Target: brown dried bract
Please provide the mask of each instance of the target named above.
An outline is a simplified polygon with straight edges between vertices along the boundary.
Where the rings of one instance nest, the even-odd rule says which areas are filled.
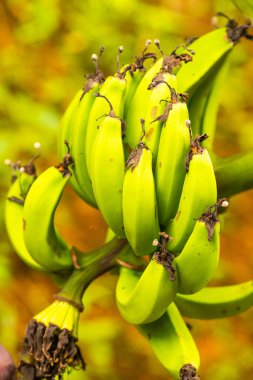
[[[37,380],[42,379],[57,380],[62,380],[64,371],[68,371],[72,368],[85,370],[85,363],[83,359],[79,348],[76,344],[77,340],[68,329],[61,330],[58,326],[51,324],[47,327],[42,323],[32,319],[29,323],[23,345],[21,355],[21,360],[17,368],[18,379],[23,380]]]
[[[135,169],[139,162],[142,154],[142,150],[144,149],[148,149],[148,147],[142,142],[140,142],[136,148],[132,151],[125,164],[125,167],[126,169],[131,168],[131,172],[132,171]]]
[[[70,149],[69,144],[67,140],[65,140],[65,144],[67,148],[67,152],[65,156],[61,162],[57,165],[55,165],[55,168],[57,168],[63,176],[64,177],[72,173],[70,171],[68,167],[74,164],[74,161],[71,155],[70,154]]]
[[[152,243],[159,248],[158,249],[155,253],[154,252],[153,258],[156,262],[156,263],[161,265],[168,271],[170,275],[170,278],[173,282],[176,278],[176,271],[173,263],[174,257],[174,256],[171,252],[167,250],[166,246],[167,244],[172,238],[164,232],[160,232],[160,242],[157,241],[156,244]]]
[[[193,139],[191,132],[191,129],[189,129],[190,135],[190,140],[191,138],[190,145],[190,151],[187,156],[186,159],[185,163],[186,171],[187,173],[189,170],[190,161],[195,154],[202,154],[202,153],[204,149],[201,145],[202,142],[208,138],[208,136],[206,133],[201,135],[198,135]]]
[[[200,378],[195,367],[192,364],[188,363],[190,364],[185,364],[180,370],[179,377],[180,375],[180,380],[200,380]]]
[[[253,40],[253,35],[252,35],[248,33],[248,29],[253,27],[251,20],[247,19],[244,24],[240,25],[238,23],[235,19],[230,18],[222,12],[219,12],[215,15],[226,18],[228,20],[226,25],[228,38],[235,46],[243,37],[250,40]]]
[[[204,222],[207,230],[208,235],[208,239],[210,242],[213,236],[215,224],[220,222],[218,218],[217,219],[218,213],[218,209],[219,207],[223,207],[223,202],[228,200],[225,198],[221,198],[223,199],[220,199],[213,205],[208,208],[207,209],[205,213],[199,218],[199,220]]]
[[[10,196],[12,197],[8,197],[7,199],[12,202],[14,202],[21,205],[24,205],[24,199],[21,199],[15,196]]]

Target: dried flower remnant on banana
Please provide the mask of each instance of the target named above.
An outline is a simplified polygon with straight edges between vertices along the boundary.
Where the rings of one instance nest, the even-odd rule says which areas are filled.
[[[173,263],[174,257],[173,253],[169,252],[166,247],[167,243],[173,238],[164,232],[160,232],[160,238],[161,242],[160,242],[156,239],[153,241],[153,245],[159,248],[158,249],[155,253],[154,252],[153,258],[158,264],[163,265],[165,269],[169,272],[171,281],[176,279],[176,271],[175,267]]]

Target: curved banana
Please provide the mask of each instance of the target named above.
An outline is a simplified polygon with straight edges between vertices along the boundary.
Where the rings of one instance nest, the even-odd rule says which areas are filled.
[[[70,180],[70,183],[78,195],[86,202],[96,208],[96,203],[94,197],[91,184],[87,172],[85,156],[85,142],[87,123],[89,113],[94,100],[94,94],[98,91],[99,87],[104,81],[104,74],[99,70],[98,65],[99,60],[104,50],[103,46],[100,50],[100,55],[93,54],[91,58],[95,66],[95,73],[86,76],[87,80],[82,90],[79,90],[65,112],[61,121],[58,139],[58,153],[60,158],[64,157],[66,153],[66,141],[67,143],[68,151],[70,151],[75,163],[71,168],[73,175]]]
[[[93,146],[91,157],[91,163],[90,172],[93,189],[96,201],[103,216],[108,225],[117,236],[121,237],[125,236],[124,230],[123,219],[122,199],[123,183],[125,175],[125,165],[124,152],[122,140],[122,121],[118,118],[114,116],[106,116],[101,122]]]
[[[149,254],[154,251],[153,242],[159,235],[159,226],[156,199],[156,193],[154,179],[152,169],[152,154],[151,152],[144,143],[140,142],[136,149],[132,153],[126,163],[127,170],[125,176],[123,186],[123,216],[125,232],[127,238],[136,255],[140,256]]]
[[[175,301],[182,314],[186,317],[198,319],[215,319],[233,316],[243,312],[247,310],[253,306],[253,280],[234,285],[226,286],[207,287],[192,295],[186,295],[178,294]]]
[[[192,336],[175,303],[171,303],[167,310],[160,318],[149,324],[138,325],[137,328],[148,341],[161,364],[166,368],[171,376],[176,380],[182,380],[191,379],[198,380],[200,379],[197,373],[200,363],[200,359],[198,350]]]
[[[191,234],[195,225],[197,218],[205,212],[207,208],[215,204],[217,199],[217,189],[215,176],[213,166],[208,151],[200,146],[200,143],[206,136],[197,136],[194,141],[191,142],[191,150],[187,160],[188,164],[188,171],[186,175],[179,204],[177,213],[175,217],[167,226],[165,232],[173,238],[173,240],[169,242],[169,250],[176,254],[180,253]]]
[[[69,152],[68,143],[72,141],[73,129],[72,131],[73,122],[80,104],[80,100],[84,91],[79,90],[74,97],[65,112],[61,120],[60,125],[58,136],[58,156],[60,159],[65,156],[67,148]],[[83,192],[74,175],[73,177],[72,175],[70,183],[72,187],[81,199],[86,200],[86,196]]]
[[[114,114],[121,118],[123,116],[124,104],[124,96],[126,88],[126,80],[121,78],[119,74],[115,76],[111,76],[107,77],[105,81],[100,90],[100,95],[102,96],[97,96],[91,108],[88,120],[86,135],[85,147],[86,155],[86,160],[89,177],[91,174],[91,162],[92,150],[96,135],[98,131],[98,127],[101,123],[101,119],[104,115],[108,115],[108,104],[99,98],[106,97],[111,102]]]
[[[165,225],[174,217],[177,211],[184,181],[186,172],[185,165],[185,158],[190,149],[189,126],[189,116],[187,106],[185,102],[185,98],[178,95],[174,94],[173,99],[168,105],[169,109],[169,113],[166,121],[164,122],[161,133],[158,151],[157,161],[155,169],[155,181],[157,193],[157,199],[159,220],[160,224]]]
[[[64,162],[55,167],[51,167],[44,171],[34,182],[27,195],[24,207],[23,214],[24,242],[29,252],[33,259],[46,269],[50,271],[55,271],[66,268],[73,268],[71,249],[62,239],[54,227],[54,214],[61,197],[63,191],[72,174],[68,170],[68,165]]]
[[[37,263],[31,256],[26,247],[23,236],[23,210],[25,198],[27,194],[30,187],[34,181],[37,175],[32,175],[22,171],[12,185],[8,192],[5,207],[5,223],[7,232],[10,240],[13,246],[15,251],[21,259],[23,261],[29,266],[35,269],[39,270],[43,270],[42,266]]]
[[[178,289],[178,293],[183,294],[192,294],[197,292],[204,288],[211,279],[217,267],[219,261],[220,243],[220,223],[216,218],[214,213],[206,212],[202,217],[197,220],[194,229],[180,254],[176,257],[174,261],[177,268],[179,286]]]
[[[116,289],[116,299],[119,310],[125,320],[133,324],[138,324],[149,323],[159,318],[164,313],[168,306],[174,299],[176,295],[178,282],[177,279],[171,279],[169,272],[161,265],[159,265],[156,261],[151,259],[144,272],[121,267]]]
[[[86,137],[87,124],[90,110],[95,99],[94,95],[99,89],[100,84],[97,82],[93,82],[92,86],[89,91],[85,93],[79,103],[79,106],[76,110],[75,115],[73,119],[72,126],[72,139],[68,140],[71,154],[72,158],[73,156],[74,164],[72,170],[73,176],[77,182],[82,192],[84,200],[93,207],[97,207],[90,179],[88,173],[86,159],[85,143]]]

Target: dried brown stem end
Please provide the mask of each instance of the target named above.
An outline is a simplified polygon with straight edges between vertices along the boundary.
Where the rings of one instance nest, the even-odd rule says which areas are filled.
[[[172,238],[164,232],[160,232],[160,241],[159,243],[156,239],[153,243],[153,245],[157,247],[157,251],[154,253],[153,258],[156,262],[156,263],[161,265],[169,272],[170,276],[170,280],[174,281],[176,278],[176,271],[173,263],[174,257],[174,256],[171,252],[167,250],[166,246],[167,244]]]
[[[51,380],[62,380],[64,371],[68,371],[72,368],[85,370],[85,363],[83,359],[79,348],[76,344],[77,340],[68,329],[60,329],[57,325],[51,324],[47,327],[42,323],[32,319],[29,323],[27,328],[26,335],[24,339],[21,354],[21,360],[17,368],[18,379],[23,380],[41,380],[45,378]]]
[[[179,376],[180,374],[180,380],[200,380],[200,378],[195,367],[191,364],[185,364],[180,370]]]

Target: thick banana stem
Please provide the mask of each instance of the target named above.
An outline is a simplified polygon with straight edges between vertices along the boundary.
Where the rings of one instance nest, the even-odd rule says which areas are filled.
[[[227,158],[220,158],[214,161],[216,180],[217,180],[218,194],[220,198],[232,196],[239,193],[253,188],[253,150],[242,154],[238,154]]]
[[[79,262],[80,268],[84,269],[75,269],[70,276],[64,286],[60,293],[55,296],[56,299],[63,300],[67,302],[73,303],[78,306],[82,309],[82,298],[85,290],[91,282],[104,273],[108,271],[117,265],[117,257],[128,241],[125,239],[121,239],[115,238],[112,240],[96,252],[94,250],[94,260],[90,254],[89,257],[85,257],[86,255]]]

